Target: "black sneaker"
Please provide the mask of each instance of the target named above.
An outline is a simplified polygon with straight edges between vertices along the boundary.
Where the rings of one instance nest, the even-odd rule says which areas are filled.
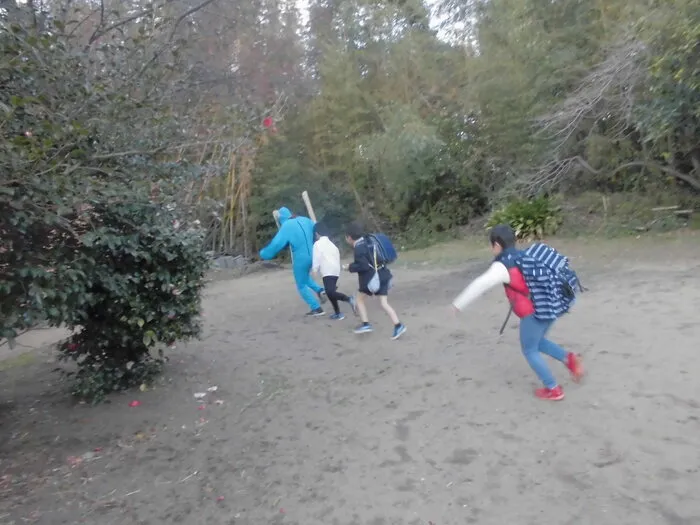
[[[317,295],[319,300],[321,304],[325,304],[327,301],[327,295],[324,289],[319,292],[317,292]]]
[[[325,313],[323,309],[319,307],[319,308],[310,311],[305,315],[308,316],[319,317],[325,315]]]

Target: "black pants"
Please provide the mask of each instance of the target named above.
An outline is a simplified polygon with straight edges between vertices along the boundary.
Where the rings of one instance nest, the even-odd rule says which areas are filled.
[[[333,307],[336,314],[340,313],[338,301],[348,302],[350,298],[346,295],[337,291],[337,286],[338,276],[324,276],[323,279],[324,288],[327,296]]]

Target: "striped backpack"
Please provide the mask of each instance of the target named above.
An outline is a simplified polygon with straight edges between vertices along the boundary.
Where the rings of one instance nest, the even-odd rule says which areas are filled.
[[[554,320],[568,312],[575,302],[577,293],[585,291],[575,271],[570,267],[568,258],[547,244],[541,243],[536,243],[521,252],[514,262],[521,272],[530,292],[530,297],[535,310],[535,317],[541,320]]]

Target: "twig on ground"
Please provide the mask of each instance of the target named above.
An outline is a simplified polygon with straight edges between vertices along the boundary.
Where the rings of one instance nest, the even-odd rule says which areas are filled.
[[[194,476],[198,474],[198,471],[194,471],[193,473],[187,476],[178,482],[178,483],[182,483],[188,480]]]
[[[260,397],[262,392],[258,393],[255,399],[247,404],[240,410],[239,415],[241,414],[250,408],[258,401],[262,399],[269,401],[284,391],[282,389],[278,389],[269,395],[262,398]]]
[[[98,502],[104,500],[113,496],[117,491],[117,489],[115,489],[106,495],[97,499]]]

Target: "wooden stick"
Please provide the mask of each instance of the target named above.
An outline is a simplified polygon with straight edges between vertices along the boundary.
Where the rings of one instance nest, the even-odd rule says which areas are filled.
[[[302,198],[305,204],[308,213],[313,222],[316,223],[317,219],[312,206],[309,196],[307,191],[303,191],[302,194]]]
[[[279,211],[275,209],[272,213],[276,223],[278,229],[279,231],[281,224],[280,225],[279,215]],[[289,249],[292,265],[294,260],[291,246],[289,246]]]
[[[513,313],[513,309],[512,306],[511,306],[499,332],[499,335],[502,335],[507,325],[512,313]]]

